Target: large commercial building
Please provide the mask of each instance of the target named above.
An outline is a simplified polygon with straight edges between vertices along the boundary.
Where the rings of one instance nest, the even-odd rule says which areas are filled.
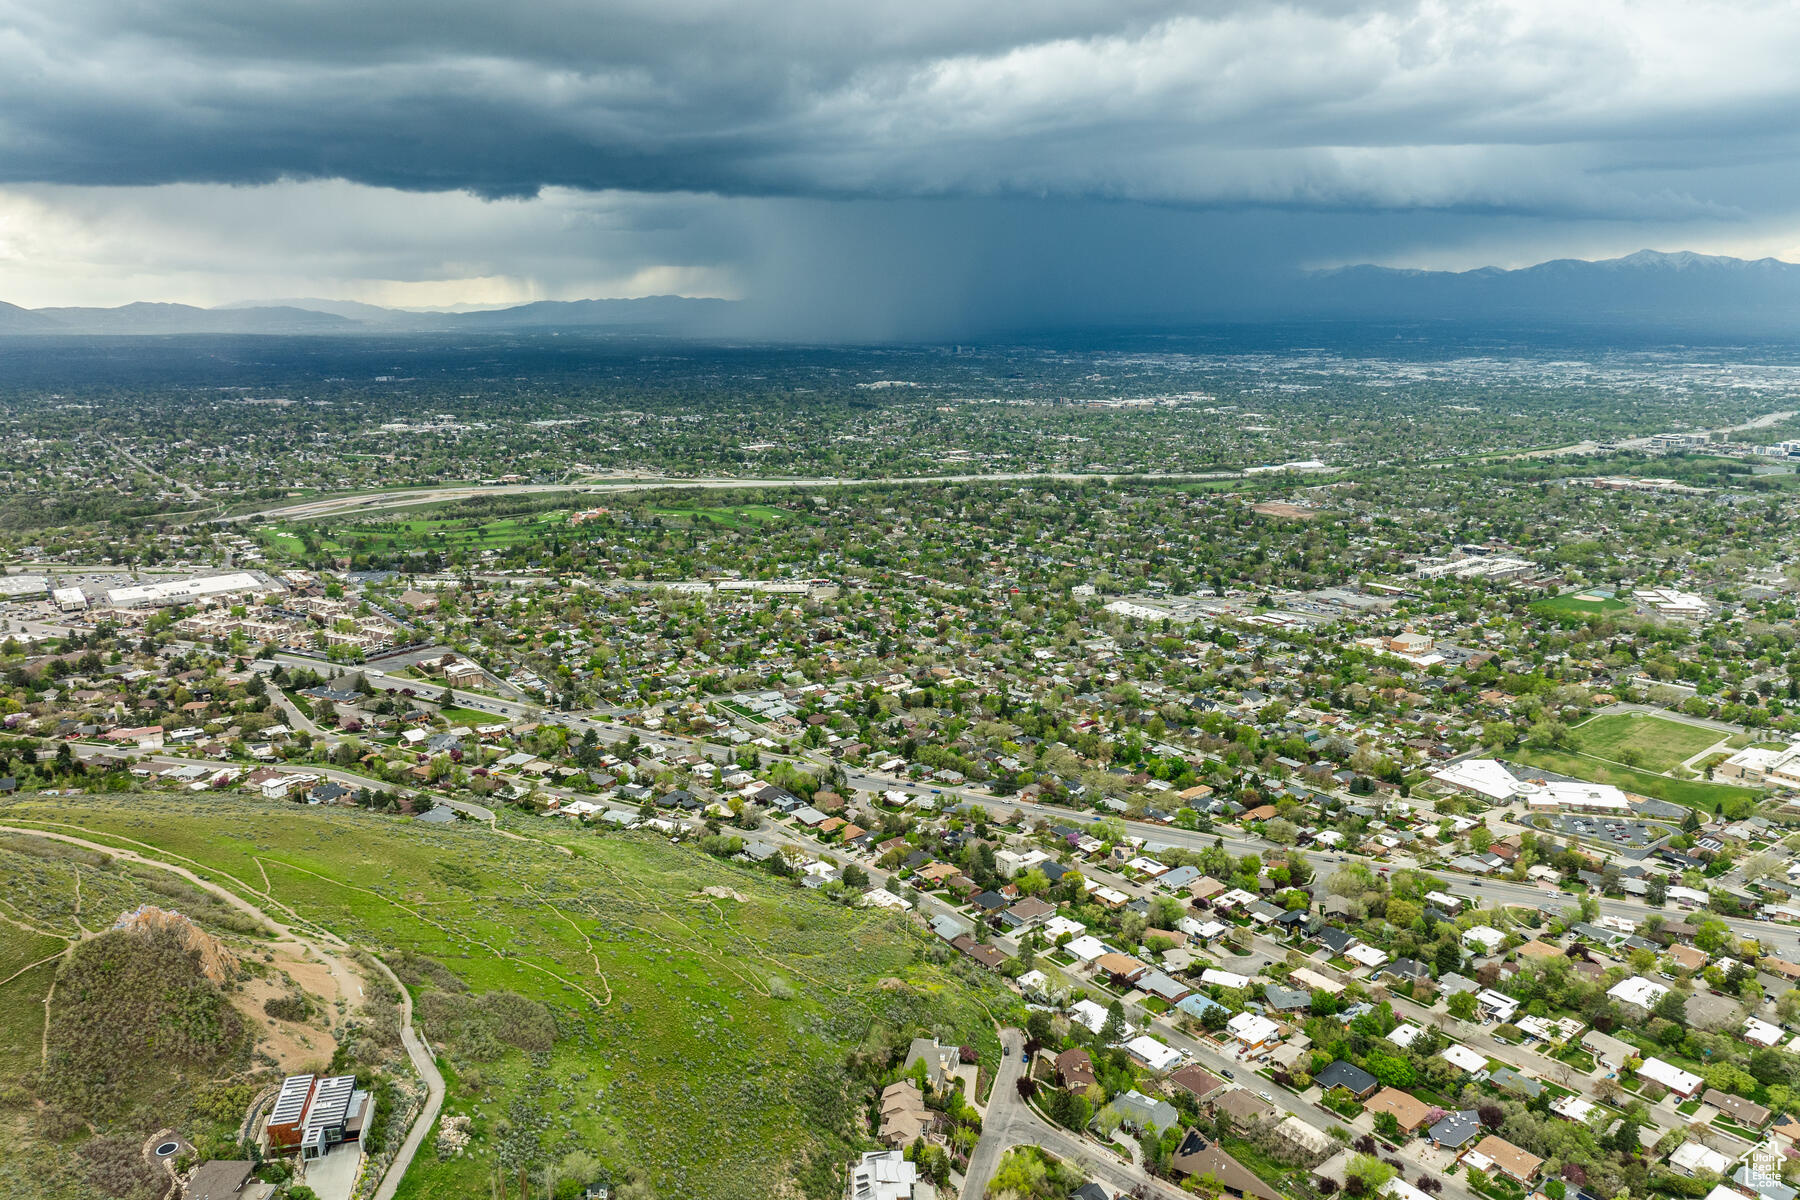
[[[1800,745],[1776,749],[1751,747],[1738,751],[1715,767],[1714,773],[1717,778],[1761,786],[1800,788]]]
[[[105,602],[109,607],[127,608],[172,606],[237,593],[260,595],[282,590],[260,576],[244,572],[223,575],[172,580],[142,585],[132,585],[110,589],[105,594]]]
[[[1431,776],[1439,782],[1498,804],[1523,802],[1529,811],[1568,811],[1625,814],[1630,813],[1630,803],[1625,793],[1615,786],[1580,781],[1522,778],[1505,764],[1493,759],[1470,759],[1434,770]]]

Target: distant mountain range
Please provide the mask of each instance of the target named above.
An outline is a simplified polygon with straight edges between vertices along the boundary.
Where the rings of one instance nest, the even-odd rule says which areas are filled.
[[[1800,265],[1769,258],[1750,260],[1685,252],[1667,253],[1645,250],[1620,258],[1595,261],[1562,258],[1515,270],[1484,268],[1462,272],[1407,270],[1364,265],[1311,273],[1287,294],[1288,315],[1497,322],[1540,321],[1562,323],[1721,327],[1739,322],[1759,329],[1800,328]]]
[[[742,306],[738,302],[654,295],[642,298],[530,303],[501,309],[464,312],[425,312],[387,308],[355,302],[305,299],[205,308],[180,304],[140,302],[112,308],[23,308],[0,301],[0,335],[327,334],[419,332],[482,332],[562,329],[654,333],[688,337],[729,335]]]
[[[1307,273],[1243,299],[1238,308],[1212,311],[1203,320],[1247,323],[1299,321],[1399,321],[1470,325],[1520,325],[1800,333],[1800,265],[1769,258],[1755,259],[1647,251],[1599,262],[1564,258],[1516,270],[1485,268],[1463,272],[1410,270],[1364,265]],[[349,301],[297,299],[204,308],[169,303],[134,303],[115,308],[24,308],[0,302],[0,334],[51,335],[465,333],[557,330],[654,334],[699,339],[743,336],[758,326],[749,302],[655,296],[632,299],[544,301],[491,310],[442,312],[395,309]]]

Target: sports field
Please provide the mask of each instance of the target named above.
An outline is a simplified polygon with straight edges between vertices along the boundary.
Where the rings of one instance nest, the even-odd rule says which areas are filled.
[[[1730,735],[1710,729],[1647,714],[1622,713],[1594,717],[1571,730],[1575,750],[1659,773],[1671,770],[1687,759],[1726,739]]]

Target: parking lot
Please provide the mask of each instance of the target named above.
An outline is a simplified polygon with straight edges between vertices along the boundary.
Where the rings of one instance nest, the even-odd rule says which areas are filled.
[[[1545,826],[1560,834],[1574,837],[1622,852],[1629,851],[1644,852],[1676,831],[1667,826],[1630,818],[1618,818],[1604,815],[1564,814],[1553,816],[1540,816],[1535,819],[1541,828]]]

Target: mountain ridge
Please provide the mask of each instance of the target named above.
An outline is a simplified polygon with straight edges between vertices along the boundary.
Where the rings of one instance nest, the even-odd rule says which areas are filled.
[[[1558,258],[1515,269],[1489,266],[1453,271],[1357,264],[1292,274],[1264,292],[1233,296],[1216,310],[1196,312],[1184,319],[1252,324],[1298,320],[1558,325],[1572,328],[1635,325],[1648,329],[1800,333],[1800,265],[1771,257],[1755,259],[1648,249],[1606,260]],[[567,330],[643,334],[696,339],[742,337],[758,326],[759,311],[747,301],[660,295],[623,299],[548,300],[469,311],[423,311],[325,299],[243,302],[211,308],[145,301],[111,308],[75,307],[29,309],[0,301],[0,335],[315,334],[488,333]]]

